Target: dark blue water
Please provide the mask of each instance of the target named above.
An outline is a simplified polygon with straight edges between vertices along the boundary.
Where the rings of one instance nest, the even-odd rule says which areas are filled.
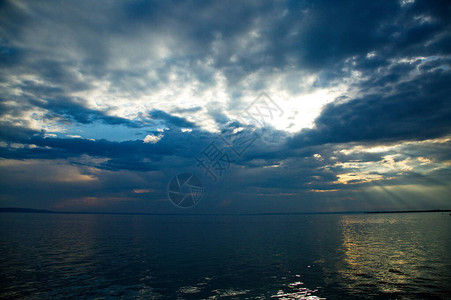
[[[1,213],[0,218],[1,231],[0,240],[0,298],[11,299],[108,299],[112,298],[133,299],[296,299],[361,299],[365,298],[396,299],[451,299],[451,215],[438,213],[349,215],[245,216],[165,216],[30,214]]]

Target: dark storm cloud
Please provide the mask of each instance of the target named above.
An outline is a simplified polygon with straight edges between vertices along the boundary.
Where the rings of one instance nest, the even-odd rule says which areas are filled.
[[[66,120],[74,121],[83,124],[88,124],[93,123],[97,120],[109,125],[124,125],[130,127],[141,127],[142,124],[123,118],[115,116],[110,116],[105,112],[92,109],[85,107],[81,101],[77,103],[74,99],[62,98],[55,98],[53,99],[47,99],[43,101],[35,100],[30,100],[30,103],[38,107],[46,109],[49,112],[45,114],[44,118],[53,119],[63,118]]]
[[[70,3],[58,6],[28,3],[30,7],[41,14],[31,14],[8,2],[3,10],[5,17],[3,23],[5,40],[2,52],[5,60],[11,64],[16,60],[8,56],[23,57],[16,63],[51,82],[71,91],[90,88],[88,81],[77,78],[74,69],[87,78],[109,79],[114,84],[111,89],[127,89],[136,92],[144,87],[136,81],[148,71],[139,67],[140,56],[132,55],[130,70],[118,70],[108,64],[119,59],[111,46],[117,42],[127,43],[128,39],[150,36],[158,39],[160,33],[179,42],[172,59],[161,66],[155,66],[158,76],[158,82],[147,81],[148,87],[167,81],[167,74],[174,65],[189,66],[192,75],[202,81],[211,81],[211,73],[197,67],[197,62],[211,56],[215,68],[225,73],[233,91],[241,85],[240,79],[261,69],[271,72],[272,68],[284,69],[295,66],[300,69],[320,73],[316,85],[329,86],[336,80],[349,75],[350,70],[345,61],[353,57],[355,64],[354,69],[370,72],[382,64],[387,64],[389,60],[404,57],[443,55],[449,54],[450,26],[449,22],[450,6],[447,1],[417,1],[401,6],[397,1],[342,1],[339,6],[333,1],[287,1],[266,3],[257,1],[217,2],[184,2],[175,4],[171,2],[135,1],[120,5],[108,5],[108,18],[95,18],[105,7],[90,3],[80,3],[75,7]],[[30,38],[25,26],[20,26],[11,21],[14,17],[29,26],[48,26],[49,32],[36,32],[51,45],[55,45],[58,56],[65,55],[65,61],[50,56],[51,48],[46,51],[17,47],[15,42]],[[364,58],[370,52],[377,52],[381,58],[370,62]],[[74,54],[57,44],[58,37],[73,48]],[[83,24],[76,16],[85,11]],[[43,15],[49,20],[49,25],[43,24]],[[249,35],[251,31],[256,31],[255,36]],[[21,72],[16,68],[10,67],[15,72]]]
[[[300,66],[319,70],[333,67],[348,57],[365,54],[371,51],[381,51],[390,57],[429,52],[428,55],[437,54],[447,49],[433,46],[448,37],[450,6],[447,1],[416,1],[401,7],[397,1],[372,1],[368,2],[342,1],[338,6],[335,1],[285,1],[273,3],[254,1],[234,1],[226,3],[216,1],[175,3],[171,2],[137,1],[124,4],[123,11],[117,5],[110,5],[109,13],[111,18],[102,21],[102,28],[113,37],[126,34],[139,35],[144,29],[152,34],[161,31],[178,38],[186,45],[181,45],[184,50],[188,50],[187,58],[192,60],[212,54],[216,64],[220,68],[237,67],[236,71],[247,73],[260,68],[275,67],[283,67],[288,64],[289,58],[295,58]],[[73,10],[73,16],[68,18],[72,4],[68,3],[59,7],[52,7],[45,4],[33,7],[40,12],[56,21],[66,18],[64,23],[80,30],[74,39],[84,51],[88,51],[91,58],[100,57],[106,49],[107,39],[102,37],[102,32],[94,31],[100,21],[92,19],[103,7],[88,2],[77,4],[78,9]],[[258,30],[259,35],[255,42],[259,49],[257,53],[252,53],[252,48],[241,52],[238,38],[253,29]],[[7,33],[20,36],[22,28],[5,18]],[[3,9],[9,14],[13,13],[22,15],[22,19],[36,22],[35,17],[11,8],[9,3],[10,9]],[[84,7],[89,13],[84,16],[85,22],[81,25],[75,17]],[[219,35],[224,42],[215,54],[212,47]],[[420,16],[431,17],[432,23],[418,21]],[[89,37],[88,33],[97,32],[98,40]],[[237,62],[232,62],[228,59],[234,55],[238,55]],[[434,42],[424,47],[424,42],[430,40]],[[108,59],[110,55],[105,55],[103,59]],[[85,62],[91,64],[92,60]]]
[[[173,156],[194,162],[194,156],[201,152],[208,142],[216,138],[213,134],[195,129],[190,132],[183,132],[176,128],[166,130],[162,133],[156,131],[155,134],[163,134],[162,139],[155,144],[145,143],[141,140],[133,140],[122,142],[109,141],[104,139],[98,140],[92,140],[80,138],[67,138],[47,137],[45,131],[37,131],[18,126],[6,125],[1,127],[0,134],[0,140],[9,144],[14,143],[23,145],[23,147],[13,147],[9,146],[2,149],[0,157],[12,159],[55,159],[60,158],[73,159],[87,155],[92,157],[107,158],[106,162],[91,165],[96,168],[111,170],[124,170],[147,171],[162,167],[159,162],[165,157]],[[183,127],[192,123],[180,122]]]
[[[150,112],[150,116],[152,119],[156,119],[164,121],[167,125],[172,126],[187,128],[193,128],[197,126],[194,123],[189,121],[184,118],[178,117],[157,109],[155,109]]]
[[[194,113],[202,110],[202,107],[200,106],[194,106],[196,107],[188,108],[181,108],[173,109],[172,111],[176,113]]]
[[[20,143],[28,141],[33,135],[37,135],[39,134],[41,135],[45,132],[41,132],[24,127],[11,125],[6,123],[7,124],[2,124],[2,126],[0,126],[0,137],[2,141]]]
[[[0,103],[0,115],[17,116],[26,109],[32,109],[41,108],[47,110],[42,119],[57,120],[63,123],[74,122],[81,124],[90,124],[99,121],[102,123],[110,125],[123,125],[129,127],[136,128],[144,126],[143,122],[129,120],[124,118],[109,115],[105,112],[88,108],[84,105],[83,101],[78,101],[75,99],[59,96],[52,98],[44,98],[44,99],[23,97],[21,100],[20,106],[12,106],[4,103]],[[152,125],[151,121],[145,124],[146,126]],[[23,90],[29,91],[28,88]]]
[[[389,83],[394,85],[388,91],[382,89],[379,93],[367,94],[361,98],[352,99],[343,103],[332,103],[327,105],[315,122],[315,127],[311,129],[304,129],[291,140],[292,145],[299,147],[310,145],[330,143],[342,143],[359,141],[364,142],[377,141],[384,142],[396,140],[419,140],[444,136],[451,132],[451,108],[449,96],[451,92],[451,73],[449,68],[445,69],[440,68],[432,72],[423,73],[412,80],[402,81],[400,76],[393,74],[389,80],[384,77],[371,88],[383,87]],[[370,83],[363,83],[364,87]]]
[[[147,185],[127,172],[145,177],[147,173],[161,175],[151,178],[158,188],[165,189],[166,176],[190,168],[197,168],[195,158],[211,141],[221,142],[221,137],[204,129],[194,116],[205,112],[223,133],[242,127],[249,131],[256,130],[230,119],[230,113],[240,110],[242,95],[267,89],[276,79],[271,76],[294,70],[316,78],[311,87],[302,87],[304,78],[291,77],[282,80],[280,88],[294,94],[310,88],[332,87],[349,81],[350,95],[342,95],[324,107],[311,129],[305,129],[293,135],[270,127],[261,130],[259,139],[240,157],[236,158],[223,181],[215,187],[211,206],[230,199],[238,207],[252,207],[256,201],[261,209],[274,209],[291,206],[267,200],[271,197],[294,203],[305,201],[307,209],[313,204],[298,198],[320,199],[314,190],[339,190],[351,193],[356,186],[367,187],[371,183],[364,181],[345,185],[337,183],[340,173],[360,171],[342,164],[353,162],[382,164],[388,155],[395,155],[394,164],[423,157],[432,160],[421,167],[436,163],[436,170],[423,173],[418,170],[381,172],[369,169],[368,174],[385,176],[379,183],[401,184],[420,182],[432,185],[451,176],[442,163],[450,160],[449,143],[429,143],[401,146],[402,150],[389,150],[375,153],[352,151],[345,153],[340,150],[359,146],[394,145],[407,141],[420,141],[448,136],[451,130],[450,82],[451,78],[451,7],[448,1],[417,0],[411,3],[395,1],[221,1],[185,2],[163,1],[94,2],[90,1],[36,2],[2,1],[0,8],[0,78],[2,90],[0,97],[2,158],[23,160],[64,160],[84,174],[102,177],[100,188],[89,187],[90,195],[128,195],[133,187]],[[142,128],[143,135],[130,134],[135,140],[119,142],[101,139],[51,137],[49,132],[31,129],[36,127],[35,121],[46,123],[116,126],[123,125],[129,129]],[[198,95],[219,83],[218,73],[225,78],[226,102],[200,103],[199,99],[173,100],[161,100],[153,92],[184,87]],[[152,102],[141,110],[136,118],[114,115],[124,102],[132,108]],[[101,98],[108,98],[98,110],[94,108],[93,91],[102,92]],[[162,138],[154,143],[143,143],[144,133]],[[58,186],[55,192],[63,199],[67,187]],[[257,78],[251,84],[245,80],[253,76]],[[261,204],[258,197],[268,197]],[[160,190],[157,197],[166,197]],[[21,179],[19,171],[14,180]],[[90,172],[92,167],[101,173]],[[120,185],[124,177],[128,183]]]
[[[169,2],[156,4],[152,2],[127,4],[126,10],[131,23],[137,26],[152,28],[161,28],[170,32],[179,31],[184,40],[188,43],[191,53],[198,57],[212,55],[217,68],[224,70],[231,82],[238,82],[241,77],[262,68],[284,68],[294,62],[300,67],[323,72],[337,76],[343,75],[342,64],[346,59],[355,56],[363,56],[372,51],[380,52],[387,59],[407,56],[448,54],[445,47],[435,47],[449,39],[449,26],[450,7],[448,1],[418,1],[401,7],[397,1],[373,1],[369,2],[343,1],[338,5],[333,1],[318,1],[312,2],[292,1],[274,3],[252,2],[229,2],[226,9],[224,3],[215,2],[201,3],[191,2],[175,6]],[[254,29],[258,32],[258,36],[244,50],[239,39]],[[219,46],[217,52],[212,51],[216,42]],[[230,60],[231,56],[236,56],[236,60]],[[422,17],[431,21],[421,21]]]

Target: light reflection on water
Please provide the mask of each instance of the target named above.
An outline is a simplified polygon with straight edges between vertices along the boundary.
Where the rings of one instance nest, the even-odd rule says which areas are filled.
[[[356,299],[380,297],[385,299],[442,298],[451,296],[449,287],[451,266],[451,217],[446,214],[424,214],[259,216],[158,216],[13,214],[0,214],[0,289],[0,298],[19,299],[65,298],[103,299],[107,298],[168,299],[321,299]]]
[[[383,294],[402,295],[407,291],[419,290],[418,296],[429,296],[446,287],[451,280],[451,264],[450,217],[444,214],[402,214],[398,215],[378,214],[365,218],[355,215],[345,215],[340,220],[345,258],[340,265],[339,272],[342,282],[346,283],[348,290],[375,296]]]

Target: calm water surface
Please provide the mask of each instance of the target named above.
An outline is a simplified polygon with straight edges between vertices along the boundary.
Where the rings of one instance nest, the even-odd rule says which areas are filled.
[[[0,218],[0,297],[4,299],[182,299],[363,299],[451,299],[451,215],[439,213],[337,215],[259,216],[166,216],[29,214],[1,213]]]

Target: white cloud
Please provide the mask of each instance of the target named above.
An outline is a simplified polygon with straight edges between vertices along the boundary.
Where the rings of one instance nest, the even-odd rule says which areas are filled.
[[[154,135],[147,135],[143,140],[144,143],[149,143],[154,144],[161,140],[163,136],[164,135],[160,134],[156,136]]]

